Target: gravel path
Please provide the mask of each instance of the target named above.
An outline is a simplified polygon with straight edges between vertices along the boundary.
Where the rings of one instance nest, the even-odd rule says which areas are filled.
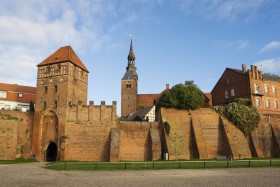
[[[228,187],[235,186],[242,186],[246,187],[257,186],[263,186],[276,187],[280,186],[280,168],[258,168],[214,169],[179,170],[165,170],[131,171],[60,171],[48,170],[41,167],[45,163],[30,163],[26,164],[22,164],[0,165],[0,187],[18,187],[16,186],[24,187],[39,187],[37,186],[46,187],[53,186],[57,187],[64,186],[73,186],[77,187],[92,186],[163,186],[211,186],[215,187],[224,186]]]

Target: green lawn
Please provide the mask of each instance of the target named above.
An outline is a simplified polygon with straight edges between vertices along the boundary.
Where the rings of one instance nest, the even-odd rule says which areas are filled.
[[[36,160],[34,159],[30,159],[18,158],[15,160],[0,160],[0,164],[16,164],[25,163],[36,162]]]
[[[169,169],[192,169],[215,168],[225,168],[248,167],[280,167],[280,159],[266,160],[262,159],[262,160],[256,159],[258,160],[244,160],[224,161],[226,160],[219,161],[215,160],[199,161],[166,161],[144,162],[118,162],[114,163],[106,162],[55,162],[47,165],[44,167],[48,169],[61,170],[136,170]]]

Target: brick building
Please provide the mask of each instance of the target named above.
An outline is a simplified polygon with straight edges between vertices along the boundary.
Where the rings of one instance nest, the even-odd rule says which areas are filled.
[[[232,101],[237,98],[246,98],[251,100],[253,105],[263,114],[279,114],[278,102],[280,101],[280,78],[279,76],[266,73],[259,71],[257,66],[251,65],[251,69],[246,69],[246,67],[243,63],[241,70],[229,68],[226,68],[224,72],[214,87],[211,93],[213,101],[213,105],[221,105],[226,104]]]
[[[0,83],[0,109],[13,110],[19,110],[23,112],[29,111],[29,107],[31,100],[34,104],[36,101],[36,87],[25,86],[14,84],[10,84]]]

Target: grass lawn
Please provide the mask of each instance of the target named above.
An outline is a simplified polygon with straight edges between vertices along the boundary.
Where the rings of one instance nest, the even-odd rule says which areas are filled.
[[[15,160],[0,160],[0,164],[16,164],[25,163],[36,162],[36,160],[34,159],[30,159],[18,158]]]
[[[59,170],[136,170],[169,169],[192,169],[215,168],[221,168],[252,167],[280,167],[280,159],[267,160],[263,159],[262,160],[256,159],[258,160],[244,160],[224,161],[226,160],[219,161],[215,160],[199,161],[172,161],[138,162],[117,162],[113,163],[107,162],[55,162],[47,165],[44,167],[48,169]]]

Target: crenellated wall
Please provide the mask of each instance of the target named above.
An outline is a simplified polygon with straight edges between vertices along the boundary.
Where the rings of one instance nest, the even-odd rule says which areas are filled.
[[[94,102],[92,101],[91,100],[89,105],[82,105],[82,103],[80,103],[77,105],[73,105],[69,107],[69,113],[67,121],[71,122],[75,122],[77,121],[81,122],[85,122],[104,121],[102,122],[112,121],[116,120],[116,101],[114,101],[113,100],[112,105],[105,105],[105,101],[101,101],[101,105],[94,105]]]

